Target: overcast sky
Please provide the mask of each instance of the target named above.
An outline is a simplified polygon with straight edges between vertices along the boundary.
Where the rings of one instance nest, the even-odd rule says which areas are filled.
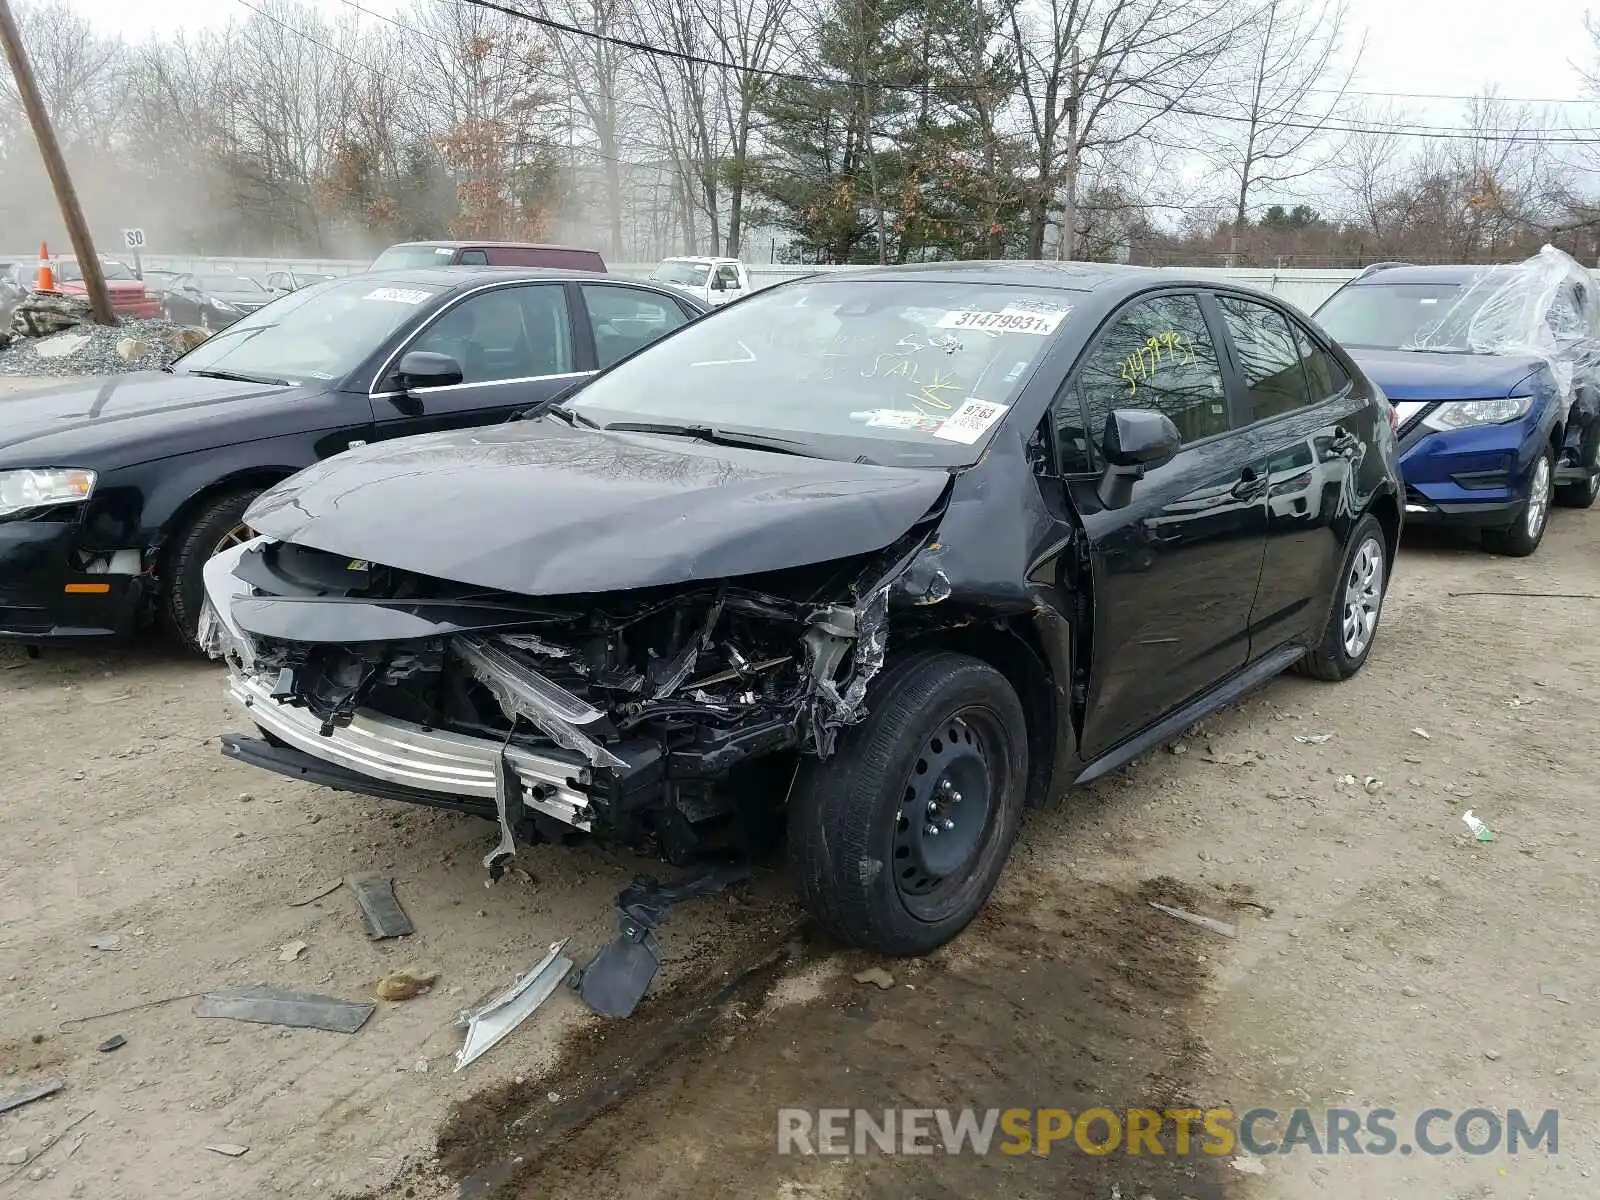
[[[1519,0],[1506,6],[1485,0],[1349,0],[1354,31],[1367,30],[1367,43],[1355,87],[1378,92],[1468,95],[1493,84],[1506,96],[1582,100],[1583,84],[1575,64],[1587,64],[1593,55],[1583,25],[1583,0]],[[251,12],[236,0],[165,0],[160,4],[130,3],[126,0],[69,0],[104,31],[135,39],[178,28],[196,28],[248,17]],[[1447,101],[1411,101],[1416,120],[1441,124],[1457,107]],[[363,8],[391,14],[403,6],[396,0],[357,0]],[[342,0],[315,0],[331,16],[352,11]],[[1584,111],[1573,107],[1561,110],[1563,124]]]

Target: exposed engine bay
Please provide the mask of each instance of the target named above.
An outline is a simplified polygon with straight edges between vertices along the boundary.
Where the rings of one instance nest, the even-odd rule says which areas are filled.
[[[502,841],[488,861],[492,870],[515,850],[516,841],[589,832],[686,862],[727,836],[740,837],[781,805],[799,754],[832,755],[840,729],[864,718],[867,686],[884,665],[893,599],[899,629],[926,627],[950,592],[929,518],[880,553],[736,580],[567,597],[531,597],[474,589],[265,537],[211,561],[200,637],[210,654],[230,660],[234,695],[251,711],[277,757],[296,752],[388,782],[355,789],[498,817]],[[250,739],[233,738],[227,752],[251,761]],[[308,766],[305,777],[339,787],[342,782]]]

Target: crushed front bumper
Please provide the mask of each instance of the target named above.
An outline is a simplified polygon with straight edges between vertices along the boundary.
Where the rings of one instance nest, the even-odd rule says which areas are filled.
[[[392,798],[418,800],[417,792],[437,797],[439,806],[495,813],[496,772],[501,756],[520,787],[524,807],[588,832],[593,818],[589,797],[580,789],[591,782],[590,766],[574,753],[534,753],[512,745],[430,729],[363,710],[347,724],[324,734],[321,720],[307,708],[272,699],[272,685],[260,677],[234,669],[228,684],[231,700],[274,742],[335,768],[333,772],[310,772],[298,756],[266,754],[257,745],[235,737],[224,749],[229,754],[290,777]],[[376,781],[384,787],[363,787],[363,780]]]

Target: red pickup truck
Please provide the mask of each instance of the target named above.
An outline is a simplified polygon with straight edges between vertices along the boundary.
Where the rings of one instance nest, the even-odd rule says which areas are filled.
[[[126,264],[113,260],[101,259],[101,267],[113,309],[117,315],[138,318],[157,318],[163,314],[159,299],[150,295],[144,284]],[[75,257],[63,257],[52,264],[56,290],[67,295],[85,296],[87,292],[81,268]]]

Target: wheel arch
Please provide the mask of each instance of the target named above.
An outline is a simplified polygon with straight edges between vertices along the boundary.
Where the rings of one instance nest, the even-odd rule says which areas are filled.
[[[223,495],[251,490],[264,490],[296,473],[298,468],[283,466],[246,467],[232,472],[193,491],[180,502],[161,524],[159,539],[154,547],[160,561],[164,562],[179,531],[185,529],[200,509]]]
[[[967,655],[987,664],[1003,675],[1019,697],[1026,719],[1029,768],[1025,803],[1030,807],[1041,807],[1050,802],[1061,752],[1061,716],[1065,708],[1065,687],[1058,684],[1047,653],[1033,624],[1024,618],[1014,618],[982,624],[968,624],[925,631],[904,642],[895,658],[923,651],[945,650]]]
[[[1386,568],[1391,576],[1398,553],[1402,526],[1400,503],[1395,493],[1386,491],[1376,496],[1367,511],[1376,518],[1384,535],[1386,547]]]

